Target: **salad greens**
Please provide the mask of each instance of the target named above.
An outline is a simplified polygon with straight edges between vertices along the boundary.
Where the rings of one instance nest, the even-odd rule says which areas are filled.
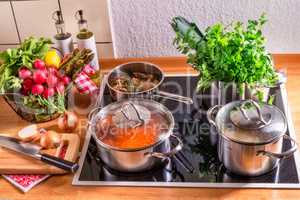
[[[13,102],[16,107],[16,112],[24,118],[33,121],[38,122],[50,120],[52,116],[62,113],[66,110],[65,100],[65,96],[69,88],[65,88],[66,83],[60,83],[59,92],[55,92],[59,88],[50,88],[48,86],[55,83],[55,86],[58,87],[58,78],[59,72],[55,69],[45,65],[44,60],[45,55],[50,51],[51,39],[29,37],[23,41],[19,48],[9,49],[0,53],[0,93],[5,94],[5,98],[10,102]],[[40,93],[34,93],[33,91],[39,92],[36,90],[32,90],[38,85],[41,90]],[[42,76],[43,73],[48,75],[46,77]],[[52,75],[47,72],[52,71]],[[68,84],[70,88],[73,84]],[[52,77],[52,80],[47,78]],[[23,71],[23,77],[21,75]],[[27,69],[27,74],[25,72]]]
[[[201,32],[194,23],[190,23],[185,19],[181,17],[174,17],[171,24],[176,34],[174,41],[174,43],[179,51],[187,56],[189,65],[190,63],[194,68],[200,72],[200,79],[198,83],[198,88],[203,89],[208,87],[214,81],[234,82],[239,85],[245,83],[249,85],[271,85],[275,84],[277,77],[273,67],[271,56],[267,52],[265,48],[265,39],[262,33],[262,27],[267,21],[264,14],[257,20],[248,20],[247,26],[245,26],[240,22],[233,23],[226,27],[219,23],[207,28],[203,34]]]
[[[9,49],[0,53],[0,63],[2,63],[0,66],[0,93],[4,93],[8,91],[13,89],[17,89],[21,88],[21,81],[17,77],[19,67],[25,66],[30,69],[32,69],[32,64],[34,60],[38,58],[43,59],[46,53],[50,49],[51,39],[29,37],[29,38],[25,39],[19,48]]]

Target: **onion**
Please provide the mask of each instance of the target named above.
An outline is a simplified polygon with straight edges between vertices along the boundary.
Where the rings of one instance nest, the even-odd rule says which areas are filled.
[[[77,116],[74,112],[66,111],[63,115],[59,117],[58,122],[58,126],[60,130],[67,132],[71,132],[75,130],[77,128],[78,124],[78,118]]]
[[[34,125],[30,125],[24,128],[18,132],[18,136],[22,141],[26,142],[30,142],[34,140],[38,140],[40,136],[40,135],[37,125],[33,124]]]
[[[61,139],[61,135],[54,131],[46,131],[45,133],[41,134],[40,142],[40,146],[46,149],[56,148],[60,146],[62,140]]]

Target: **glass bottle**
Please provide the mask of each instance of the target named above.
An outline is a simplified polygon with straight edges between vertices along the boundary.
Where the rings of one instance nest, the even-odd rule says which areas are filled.
[[[93,32],[90,31],[88,27],[87,20],[83,18],[83,10],[78,10],[75,15],[75,17],[78,21],[78,27],[79,31],[77,35],[76,36],[78,44],[78,48],[81,49],[86,48],[92,50],[94,54],[94,57],[90,64],[95,70],[99,70],[99,62],[98,58],[96,45],[95,38]]]
[[[71,33],[66,32],[65,29],[65,24],[62,15],[61,11],[58,10],[54,12],[52,17],[55,21],[55,25],[57,33],[56,34],[54,37],[55,42],[55,46],[60,52],[62,55],[68,54],[72,52],[74,48],[73,45],[72,37]]]

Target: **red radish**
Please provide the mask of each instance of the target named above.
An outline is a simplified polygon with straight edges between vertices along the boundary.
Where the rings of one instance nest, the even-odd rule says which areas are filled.
[[[53,74],[49,74],[48,78],[47,79],[47,83],[48,87],[50,87],[51,88],[56,86],[58,82],[58,78],[54,75]]]
[[[61,80],[65,85],[68,85],[70,83],[71,79],[67,76],[63,76]]]
[[[63,94],[65,90],[65,87],[63,82],[59,82],[56,87],[56,91],[61,94]]]
[[[30,77],[32,75],[31,71],[27,68],[25,67],[23,67],[19,69],[18,74],[19,78],[23,79],[23,80]]]
[[[50,97],[54,96],[55,92],[54,88],[45,88],[44,92],[43,93],[43,97],[47,99]]]
[[[32,87],[31,92],[33,95],[41,95],[44,91],[44,87],[40,84],[36,84]]]
[[[33,79],[35,83],[40,84],[45,83],[47,80],[47,71],[45,70],[36,70],[33,74]]]
[[[49,74],[52,74],[56,76],[58,75],[58,70],[55,68],[49,68],[48,70]]]
[[[36,59],[33,64],[36,69],[40,69],[41,70],[46,69],[46,67],[44,61],[40,60],[41,59]]]
[[[31,78],[27,78],[23,80],[22,85],[25,90],[30,90],[31,89],[33,84],[33,80]]]

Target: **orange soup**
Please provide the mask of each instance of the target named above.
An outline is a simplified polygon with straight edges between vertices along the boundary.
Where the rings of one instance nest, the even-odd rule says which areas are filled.
[[[116,148],[129,149],[140,148],[149,146],[157,142],[162,135],[167,133],[168,129],[168,121],[160,114],[152,113],[150,119],[145,123],[135,128],[129,127],[122,128],[117,126],[113,124],[113,118],[111,114],[102,119],[98,121],[97,126],[97,137],[104,143]]]

